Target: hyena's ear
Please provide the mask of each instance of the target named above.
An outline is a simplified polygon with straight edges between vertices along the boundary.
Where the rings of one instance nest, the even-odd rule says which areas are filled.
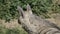
[[[19,11],[20,16],[24,17],[24,13],[23,9],[19,6],[17,6],[17,10]]]
[[[31,15],[32,13],[32,12],[31,8],[29,4],[27,4],[27,10]]]

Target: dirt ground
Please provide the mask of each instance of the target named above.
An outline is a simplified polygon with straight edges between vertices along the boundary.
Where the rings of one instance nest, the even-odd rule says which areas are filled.
[[[7,28],[14,28],[18,26],[19,27],[20,27],[20,23],[19,25],[17,19],[14,19],[9,22],[4,21],[6,20],[1,20],[0,18],[0,24],[1,24]]]

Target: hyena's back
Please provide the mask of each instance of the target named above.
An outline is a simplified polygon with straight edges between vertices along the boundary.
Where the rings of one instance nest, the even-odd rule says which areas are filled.
[[[32,16],[28,18],[31,18],[29,19],[30,23],[36,26],[40,26],[39,27],[41,26],[52,27],[56,28],[60,30],[60,28],[55,24],[47,20],[45,20],[40,17],[35,15],[30,15]]]

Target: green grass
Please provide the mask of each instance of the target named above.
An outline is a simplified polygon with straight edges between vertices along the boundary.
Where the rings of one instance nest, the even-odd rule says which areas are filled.
[[[25,31],[23,31],[25,30],[19,27],[14,28],[10,29],[6,28],[2,25],[0,27],[0,34],[26,34],[28,33]]]

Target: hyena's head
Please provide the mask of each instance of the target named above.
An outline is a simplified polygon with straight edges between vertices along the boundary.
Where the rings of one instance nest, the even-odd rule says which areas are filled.
[[[39,26],[38,25],[39,21],[38,23],[39,20],[36,20],[37,18],[35,20],[35,15],[33,14],[30,6],[29,5],[28,3],[27,5],[26,8],[27,6],[27,11],[24,11],[19,5],[17,8],[19,12],[20,15],[18,19],[18,23],[20,23],[25,30],[26,31],[31,34],[31,30],[33,32],[37,32],[39,30],[37,30]],[[38,18],[38,19],[39,19],[40,18]]]
[[[20,15],[19,18],[18,18],[21,24],[25,24],[24,26],[28,24],[30,24],[29,18],[33,15],[32,12],[31,8],[28,3],[26,7],[27,9],[25,12],[19,5],[17,8],[19,12]],[[24,25],[22,25],[22,26],[23,26]]]

